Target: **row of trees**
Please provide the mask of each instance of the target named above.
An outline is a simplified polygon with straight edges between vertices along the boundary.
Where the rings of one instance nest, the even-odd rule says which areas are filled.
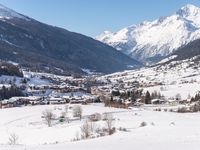
[[[140,98],[142,96],[143,90],[133,90],[131,91],[121,92],[121,93],[118,91],[112,91],[111,95],[114,96],[119,96],[121,100],[122,99],[131,99],[132,101],[136,101],[136,99]]]
[[[0,63],[0,75],[5,75],[14,76],[23,77],[23,73],[22,72],[18,67],[12,64],[1,62]]]
[[[123,100],[128,100],[134,103],[137,99],[141,99],[141,102],[147,104],[151,104],[152,99],[162,99],[163,97],[160,92],[155,91],[151,93],[148,90],[145,94],[143,91],[144,90],[137,90],[122,92],[115,90],[116,91],[112,91],[110,98],[109,95],[101,95],[100,98],[104,103],[106,107],[107,106],[112,107],[125,108],[128,106],[123,103]],[[118,100],[114,99],[114,97],[118,97]]]
[[[52,125],[52,121],[55,120],[56,120],[56,115],[55,115],[51,109],[46,109],[46,110],[42,112],[42,116],[44,119],[44,120],[48,126],[49,127],[53,126]],[[60,117],[58,118],[57,119],[59,119],[60,122],[64,122],[65,121],[69,123],[70,119],[69,121],[69,108],[67,104],[65,107],[65,111],[62,112]],[[80,105],[77,105],[73,107],[73,117],[79,118],[81,121],[82,117],[83,110],[82,107]]]
[[[143,102],[146,104],[151,104],[151,100],[154,99],[161,99],[163,97],[160,92],[155,91],[150,94],[150,93],[148,90],[145,94],[144,99],[143,97]]]
[[[200,100],[200,92],[198,92],[195,96],[191,98],[191,102],[196,102]]]
[[[116,106],[118,107],[123,105],[123,104],[122,100],[126,100],[128,99],[133,102],[134,102],[138,99],[141,99],[141,102],[147,104],[151,104],[153,99],[162,99],[165,97],[159,92],[155,91],[151,93],[148,91],[145,92],[145,93],[141,90],[130,91],[122,92],[115,90],[117,91],[112,91],[111,96],[102,95],[100,98],[105,104],[105,106]],[[196,102],[200,100],[200,92],[199,92],[193,97],[192,98],[189,94],[187,99],[191,99],[191,102]],[[180,94],[176,94],[175,99],[178,101],[182,99]],[[116,97],[120,98],[116,101],[117,100],[113,98],[115,97]]]
[[[162,97],[161,93],[156,91],[155,91],[150,94],[150,92],[148,91],[145,93],[143,93],[143,90],[132,90],[134,91],[129,91],[121,93],[118,91],[112,91],[110,102],[112,103],[113,101],[113,96],[119,96],[120,99],[125,99],[123,100],[129,99],[133,102],[134,102],[138,99],[142,99],[143,103],[147,104],[151,104],[151,100],[154,99],[161,99]]]
[[[4,85],[0,90],[0,100],[8,99],[15,96],[24,96],[23,92],[15,85],[11,85],[11,87],[6,88]]]

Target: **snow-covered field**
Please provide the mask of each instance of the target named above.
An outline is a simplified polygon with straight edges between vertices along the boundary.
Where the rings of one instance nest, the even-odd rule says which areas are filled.
[[[92,150],[119,150],[124,149],[147,150],[145,149],[154,150],[167,150],[171,149],[182,150],[186,150],[190,149],[195,150],[199,150],[200,134],[200,113],[182,114],[167,112],[158,112],[154,111],[149,107],[140,108],[129,110],[110,108],[105,108],[100,104],[96,105],[83,105],[83,117],[96,112],[102,113],[107,112],[112,112],[115,119],[114,126],[117,128],[122,127],[127,129],[127,132],[117,130],[115,134],[103,137],[75,142],[71,141],[80,130],[80,126],[84,123],[84,119],[81,121],[77,120],[70,123],[56,124],[48,128],[41,117],[42,113],[45,109],[52,109],[55,114],[60,115],[65,105],[53,106],[34,106],[17,108],[5,109],[0,110],[0,149],[3,150],[66,150],[64,149],[77,150],[85,149]],[[19,145],[12,146],[8,144],[8,139],[11,133],[15,133],[19,138]],[[148,126],[140,127],[141,122],[146,122]],[[104,126],[103,120],[96,123],[100,126]]]
[[[93,150],[119,150],[124,149],[147,150],[170,150],[168,149],[185,150],[191,149],[194,150],[199,150],[200,136],[200,113],[192,113],[182,114],[173,112],[153,111],[157,106],[158,108],[171,110],[172,106],[163,105],[156,106],[150,105],[132,109],[124,110],[126,109],[107,108],[100,104],[93,104],[89,105],[82,105],[83,111],[83,118],[81,121],[77,118],[72,117],[72,108],[69,112],[69,116],[72,120],[68,123],[66,122],[62,123],[57,120],[53,121],[53,126],[49,128],[42,117],[42,112],[50,108],[58,118],[65,109],[65,105],[53,105],[33,106],[5,109],[0,109],[0,150],[64,150],[68,149],[73,150],[80,150],[84,149]],[[194,96],[200,89],[200,76],[199,65],[193,66],[191,61],[184,61],[177,64],[173,67],[169,67],[175,62],[169,64],[150,68],[143,68],[139,70],[126,71],[99,77],[96,78],[101,81],[111,81],[110,85],[123,81],[125,83],[137,81],[144,90],[152,92],[156,91],[161,93],[167,99],[175,98],[177,94],[180,94],[182,99],[187,99],[188,95]],[[84,123],[87,117],[92,114],[97,113],[104,114],[103,113],[108,112],[112,113],[115,119],[114,124],[117,130],[113,135],[78,141],[74,141],[72,140],[81,134],[81,127]],[[37,78],[35,75],[29,82],[31,84],[36,84],[40,83],[45,84],[49,84],[47,81],[41,82],[39,73]],[[17,145],[9,145],[9,139],[12,134],[15,134],[18,138]],[[95,122],[96,127],[105,127],[105,121],[101,121]],[[126,132],[118,130],[120,127],[128,129]],[[146,122],[148,124],[143,127],[140,126],[142,122]],[[34,76],[31,73],[26,73],[26,77]],[[70,77],[64,77],[60,76],[59,79],[63,80]],[[48,75],[54,78],[57,78],[57,76]],[[182,106],[173,106],[175,108]],[[69,105],[73,107],[75,105]]]
[[[69,123],[62,124],[54,123],[56,124],[49,128],[45,123],[43,118],[42,117],[42,112],[46,110],[47,109],[51,109],[56,116],[60,116],[61,114],[64,110],[64,105],[56,106],[49,105],[51,106],[46,106],[24,107],[18,108],[4,109],[0,110],[0,117],[2,118],[0,124],[0,132],[1,134],[0,139],[0,143],[5,145],[10,135],[14,133],[15,134],[19,136],[19,143],[24,144],[32,145],[53,143],[69,141],[75,138],[76,132],[80,130],[80,126],[82,122],[78,121],[74,121],[68,124]],[[88,115],[90,115],[96,112],[102,113],[111,111],[114,109],[110,109],[96,106],[84,106],[83,116]]]

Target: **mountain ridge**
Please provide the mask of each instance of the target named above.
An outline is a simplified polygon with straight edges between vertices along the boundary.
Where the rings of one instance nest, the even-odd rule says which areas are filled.
[[[128,65],[134,68],[142,65],[142,64],[119,52],[115,49],[91,38],[78,33],[68,31],[68,30],[50,25],[45,24],[33,19],[15,12],[12,10],[5,7],[0,6],[0,16],[2,16],[0,19],[0,59],[4,60],[13,61],[19,63],[19,65],[37,70],[58,72],[62,71],[68,73],[84,73],[81,68],[93,70],[99,72],[107,73],[129,69]]]
[[[107,31],[96,37],[96,39],[105,43],[132,57],[133,58],[144,62],[152,58],[152,60],[157,57],[161,58],[166,56],[172,53],[182,46],[187,44],[190,42],[200,38],[200,8],[190,4],[188,4],[177,11],[170,16],[166,17],[161,17],[158,19],[151,22],[149,21],[145,21],[138,25],[132,25],[122,29],[119,31],[114,33]]]

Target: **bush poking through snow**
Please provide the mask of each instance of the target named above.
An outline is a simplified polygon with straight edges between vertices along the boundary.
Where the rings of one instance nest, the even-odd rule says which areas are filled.
[[[46,124],[47,122],[48,127],[51,127],[52,125],[52,120],[53,120],[55,116],[52,111],[53,110],[47,109],[43,112],[43,117],[44,117]]]
[[[141,122],[140,127],[144,127],[148,125],[147,124],[146,122]]]
[[[91,130],[91,126],[89,122],[88,121],[84,121],[86,122],[81,126],[81,138],[84,139],[88,139],[90,136],[92,132]]]
[[[115,128],[113,127],[110,129],[103,127],[105,128],[101,128],[97,127],[95,123],[93,122],[85,121],[85,122],[81,127],[81,139],[88,139],[100,137],[113,134],[115,132]],[[80,139],[76,137],[76,138],[73,139],[73,141],[78,141],[75,139],[77,139],[81,140]]]
[[[112,116],[112,114],[107,112],[106,112],[102,114],[102,120],[105,121],[111,116]]]
[[[80,136],[79,132],[76,132],[75,138],[71,141],[80,141]]]
[[[171,122],[170,125],[174,126],[175,124],[175,122]]]
[[[60,124],[61,123],[65,122],[65,117],[64,116],[60,116],[59,119]]]
[[[82,117],[82,113],[83,111],[81,106],[77,105],[73,107],[73,117],[79,117],[81,121]]]
[[[177,100],[181,100],[182,98],[181,99],[181,94],[179,92],[178,95],[177,93],[175,97],[176,99]]]
[[[153,110],[155,111],[162,111],[161,108],[157,108],[155,109]]]
[[[199,112],[200,110],[200,102],[195,103],[192,107],[191,105],[190,110],[192,112]]]
[[[114,123],[114,119],[112,114],[108,113],[106,113],[104,117],[107,130],[108,130],[108,134],[111,135],[115,132]]]
[[[187,107],[181,107],[179,108],[178,108],[177,112],[180,113],[185,113],[190,112]]]
[[[60,118],[65,118],[66,116],[66,112],[61,112],[61,114]]]
[[[10,145],[14,145],[18,144],[19,137],[15,134],[13,133],[14,134],[10,134],[10,136],[8,140],[10,141],[8,142]]]
[[[189,113],[198,112],[200,111],[200,101],[199,101],[197,102],[191,106],[189,107],[184,107],[178,108],[177,112],[180,113],[187,113],[191,112]]]
[[[125,128],[121,127],[118,128],[119,131],[127,132],[129,131]]]
[[[114,122],[115,120],[112,115],[111,113],[104,113],[104,119],[103,119],[105,122],[105,127],[103,128],[97,127],[94,121],[98,121],[101,120],[101,114],[96,113],[92,115],[84,122],[84,124],[80,127],[81,131],[80,136],[82,137],[77,136],[71,141],[78,141],[82,139],[88,139],[100,137],[108,135],[113,135],[111,134],[115,133],[116,129],[114,126]],[[126,132],[129,131],[125,128],[119,128],[123,131]]]
[[[92,122],[100,121],[101,119],[101,114],[97,113],[96,113],[94,114],[93,114],[89,116],[89,120]]]

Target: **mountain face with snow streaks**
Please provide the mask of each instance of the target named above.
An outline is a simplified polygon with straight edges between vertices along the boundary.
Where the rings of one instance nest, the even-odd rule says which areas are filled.
[[[200,38],[200,8],[193,5],[188,4],[180,9],[172,15],[168,17],[161,17],[154,21],[150,22],[146,21],[138,25],[133,25],[125,28],[119,31],[114,33],[107,31],[96,37],[96,39],[105,43],[132,57],[141,61],[157,61],[157,59],[164,57],[174,52],[181,47],[196,39]]]
[[[86,36],[76,33],[57,27],[45,24],[33,19],[18,13],[0,4],[0,59],[6,61],[11,61],[17,63],[23,67],[32,69],[35,71],[44,71],[56,73],[75,74],[84,74],[84,69],[88,69],[94,72],[108,73],[130,69],[130,65],[133,69],[143,65],[122,53],[111,47],[103,43]]]

